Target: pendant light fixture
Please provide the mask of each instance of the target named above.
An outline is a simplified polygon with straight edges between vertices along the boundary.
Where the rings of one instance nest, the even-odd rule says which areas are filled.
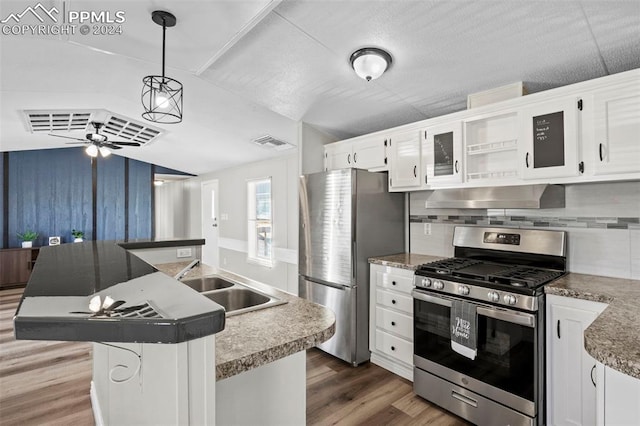
[[[358,76],[368,81],[374,80],[380,77],[385,71],[389,69],[392,63],[392,59],[390,54],[382,49],[371,47],[359,49],[352,53],[350,60],[352,67]]]
[[[155,75],[143,77],[142,101],[145,111],[142,115],[144,119],[154,122],[168,124],[180,123],[182,120],[183,96],[183,86],[179,81],[165,76],[165,50],[166,28],[175,26],[177,21],[174,15],[165,11],[154,11],[152,14],[152,20],[163,28],[162,57],[162,76]]]

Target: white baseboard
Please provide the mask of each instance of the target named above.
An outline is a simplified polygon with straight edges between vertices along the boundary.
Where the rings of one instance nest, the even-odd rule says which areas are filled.
[[[384,355],[372,352],[370,362],[379,366],[385,369],[410,381],[413,382],[413,367],[405,365],[404,363],[400,364],[399,361],[393,361]]]
[[[92,379],[90,389],[90,396],[91,400],[94,419],[96,426],[103,426],[105,425],[101,409],[93,380]]]

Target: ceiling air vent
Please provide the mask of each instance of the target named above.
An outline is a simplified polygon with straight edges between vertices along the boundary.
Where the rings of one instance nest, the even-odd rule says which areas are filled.
[[[280,140],[276,139],[269,135],[266,135],[253,140],[252,142],[263,147],[272,148],[279,151],[289,149],[294,147],[294,145],[288,143]]]
[[[143,123],[134,121],[124,116],[109,113],[109,114],[101,131],[109,135],[117,136],[117,138],[136,142],[146,145],[153,141],[163,133],[163,131],[159,129],[151,127]]]
[[[86,129],[93,111],[91,110],[82,111],[60,110],[52,110],[48,111],[40,110],[25,110],[30,132],[50,132],[61,131],[66,132],[80,130],[82,131]]]

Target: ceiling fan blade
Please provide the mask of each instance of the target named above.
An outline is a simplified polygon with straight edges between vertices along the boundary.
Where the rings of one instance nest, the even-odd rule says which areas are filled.
[[[142,145],[141,144],[137,142],[118,141],[108,141],[108,143],[116,145],[125,146],[134,146],[138,147]]]
[[[115,145],[109,142],[105,142],[107,143],[102,143],[101,146],[106,147],[110,149],[117,150],[122,149],[122,147]]]
[[[79,145],[83,145],[89,143],[85,141],[86,142],[69,142],[65,144]]]
[[[47,135],[51,136],[63,138],[70,139],[83,142],[83,143],[87,143],[87,141],[88,140],[79,138],[66,136],[53,134],[50,133]]]

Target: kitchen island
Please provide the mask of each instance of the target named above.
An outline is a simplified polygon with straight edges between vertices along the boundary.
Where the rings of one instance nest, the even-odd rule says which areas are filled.
[[[270,378],[294,378],[289,385],[302,399],[302,423],[304,423],[304,381],[305,377],[304,350],[330,337],[333,333],[334,319],[330,311],[284,293],[278,295],[288,300],[285,310],[269,312],[279,307],[237,316],[227,323],[222,307],[128,252],[114,242],[99,241],[44,248],[14,318],[16,339],[94,341],[94,370],[91,393],[95,419],[98,424],[214,424],[218,418],[239,418],[248,411],[245,397],[260,388],[264,397],[277,396],[280,382],[268,382]],[[223,363],[218,363],[216,337],[229,322],[232,327],[220,344],[230,349]],[[232,412],[233,405],[223,402],[222,409],[217,410],[216,402],[227,395],[240,412]],[[256,334],[247,334],[237,325],[257,323]],[[112,310],[103,307],[107,296],[122,303]],[[277,423],[269,421],[270,412],[261,412],[262,424]],[[279,400],[277,409],[290,405],[288,400]],[[97,297],[101,300],[98,309],[92,301]],[[233,376],[227,383],[215,381]],[[254,287],[266,286],[252,281]],[[199,271],[213,272],[202,266]],[[292,412],[301,413],[297,405]],[[299,322],[297,327],[292,327],[293,321]],[[262,341],[262,349],[255,344]],[[238,374],[250,370],[255,373]],[[301,326],[307,320],[309,327]],[[244,398],[237,398],[240,391]],[[298,311],[299,317],[291,316]]]

